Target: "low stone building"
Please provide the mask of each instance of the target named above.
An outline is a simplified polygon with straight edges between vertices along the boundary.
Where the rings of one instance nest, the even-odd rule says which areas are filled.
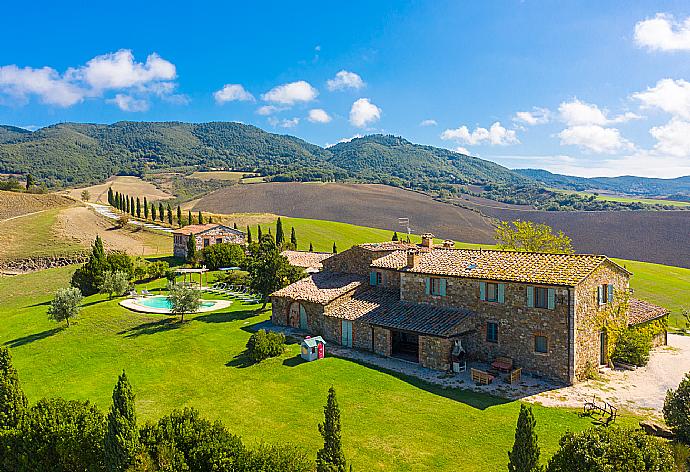
[[[175,257],[186,258],[187,254],[187,246],[190,235],[194,235],[196,242],[196,249],[201,250],[206,247],[215,244],[221,243],[242,244],[246,244],[245,234],[238,230],[224,225],[208,223],[210,224],[192,225],[185,226],[174,231],[173,236],[174,248],[173,253]]]
[[[333,253],[289,250],[285,250],[280,253],[286,257],[291,265],[302,268],[307,274],[315,273],[321,271],[323,267],[323,261],[333,256]]]
[[[621,309],[631,325],[639,325],[667,317],[669,311],[649,303],[630,298],[629,280],[631,273],[602,255],[559,254],[457,249],[448,241],[441,247],[434,247],[432,235],[424,235],[421,245],[395,242],[359,245],[323,261],[323,271],[301,280],[272,294],[273,309],[272,320],[275,324],[296,327],[346,346],[404,359],[438,370],[449,370],[453,343],[459,339],[471,359],[488,362],[500,356],[511,357],[515,365],[530,373],[570,384],[584,379],[591,369],[608,362],[605,322],[608,313]],[[655,344],[665,343],[665,334],[655,337]]]

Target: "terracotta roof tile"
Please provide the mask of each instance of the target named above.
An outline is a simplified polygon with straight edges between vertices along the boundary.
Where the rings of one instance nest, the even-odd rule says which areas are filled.
[[[622,271],[626,270],[602,255],[537,253],[491,250],[456,249],[439,248],[426,252],[421,252],[418,262],[414,268],[406,268],[405,271],[416,273],[494,280],[572,286],[576,285],[601,264],[608,261]],[[406,253],[400,252],[391,254],[376,260],[372,263],[372,267],[402,269],[406,263]]]
[[[300,301],[304,301],[322,304],[326,304],[347,293],[358,288],[365,281],[364,277],[354,274],[335,273],[329,272],[319,272],[296,282],[271,294],[271,296],[280,297],[286,297]]]
[[[408,302],[399,300],[397,292],[378,289],[371,289],[354,296],[351,300],[326,313],[326,315],[338,318],[363,321],[372,325],[436,336],[446,337],[456,333],[459,324],[475,314],[469,310],[437,307],[431,305]]]
[[[629,325],[635,325],[659,318],[670,313],[667,309],[639,299],[631,298],[630,297],[629,302],[628,321]]]
[[[404,250],[412,248],[417,248],[416,244],[399,241],[385,241],[387,242],[373,243],[364,243],[357,246],[370,251],[376,252],[379,251],[387,251]]]
[[[314,252],[300,251],[286,250],[280,253],[287,258],[290,264],[297,267],[322,269],[322,261],[332,256],[332,253]]]

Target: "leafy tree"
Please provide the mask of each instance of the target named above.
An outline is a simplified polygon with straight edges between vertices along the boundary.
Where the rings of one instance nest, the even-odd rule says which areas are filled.
[[[129,286],[129,282],[127,274],[121,271],[109,271],[104,272],[100,288],[100,293],[108,294],[111,300],[114,296],[122,296]]]
[[[572,253],[573,250],[570,238],[565,235],[562,231],[557,234],[553,234],[551,227],[544,224],[539,224],[529,221],[516,220],[511,223],[504,221],[500,222],[496,230],[495,238],[500,249],[508,250],[532,252],[561,253]]]
[[[78,315],[80,308],[80,304],[83,298],[81,293],[77,287],[69,287],[58,289],[54,297],[48,310],[49,319],[53,320],[57,322],[66,321],[68,328],[70,325],[70,320]]]
[[[663,412],[665,421],[675,434],[678,440],[690,446],[690,371],[681,381],[677,389],[668,389],[664,403]]]
[[[397,231],[395,231],[392,237],[392,241],[397,241],[399,240],[398,236]]]
[[[81,200],[85,202],[87,202],[90,200],[91,196],[89,191],[85,189],[81,191]]]
[[[13,365],[11,355],[9,349],[4,346],[0,346],[0,433],[5,430],[16,428],[20,423],[24,415],[27,408],[27,399],[21,387],[18,374]]]
[[[164,207],[162,203],[159,203],[158,207],[158,211],[159,221],[164,223],[165,213]]]
[[[148,220],[149,216],[149,208],[148,204],[147,199],[145,196],[143,199],[143,205],[144,219]]]
[[[335,254],[338,252],[337,249],[336,243],[334,241],[332,249],[332,253]]]
[[[108,471],[115,472],[124,472],[132,465],[139,448],[139,433],[136,421],[135,404],[135,395],[124,371],[119,376],[112,395],[113,404],[107,417],[107,428],[104,441],[104,457]]]
[[[154,223],[156,220],[156,208],[155,204],[152,203],[151,206],[151,219]]]
[[[514,444],[512,450],[508,454],[509,459],[508,468],[509,472],[539,472],[543,470],[539,463],[540,450],[535,430],[536,422],[531,408],[521,404],[515,435]]]
[[[171,314],[180,316],[180,321],[184,323],[184,315],[198,312],[200,305],[200,297],[198,289],[183,285],[174,284],[168,286],[169,292],[169,297],[171,304]]]
[[[264,309],[268,301],[268,297],[271,293],[300,279],[303,275],[303,270],[290,265],[286,257],[282,256],[278,248],[273,240],[269,235],[264,235],[258,244],[250,249],[252,252],[250,261],[248,265],[249,272],[251,276],[251,282],[250,287],[256,292],[262,295],[263,303],[262,309]]]
[[[188,238],[187,244],[186,259],[187,262],[193,262],[196,258],[197,253],[196,244],[196,239],[194,234],[190,234]]]
[[[257,363],[270,357],[276,357],[282,354],[285,350],[285,334],[274,332],[261,329],[251,335],[246,345],[247,351],[247,355],[251,361]]]
[[[642,431],[616,427],[594,428],[578,433],[567,432],[560,440],[560,448],[549,461],[546,471],[551,472],[672,472],[674,468],[673,459],[669,447],[656,437],[648,436]]]
[[[137,197],[136,200],[136,214],[137,218],[141,218],[141,201],[139,197]]]
[[[212,270],[216,270],[222,267],[229,267],[242,266],[245,258],[245,253],[243,248],[236,244],[222,243],[207,246],[201,252],[201,257],[208,268]]]
[[[278,217],[276,225],[276,243],[279,247],[280,246],[284,243],[285,239],[282,223],[282,221],[280,217]]]
[[[310,242],[309,248],[309,252],[314,252],[313,244]]]
[[[327,402],[324,411],[325,420],[317,426],[324,441],[324,447],[317,452],[316,461],[316,468],[317,472],[346,472],[346,460],[342,448],[342,444],[340,418],[340,412],[334,387],[332,385],[329,390]]]
[[[294,226],[291,229],[291,233],[290,242],[293,248],[293,249],[297,250],[298,243]]]
[[[247,225],[246,230],[246,241],[248,244],[252,244],[252,235],[251,230],[249,225]]]
[[[182,216],[182,212],[180,207],[178,204],[177,209],[177,220],[178,226],[182,227],[183,225]]]

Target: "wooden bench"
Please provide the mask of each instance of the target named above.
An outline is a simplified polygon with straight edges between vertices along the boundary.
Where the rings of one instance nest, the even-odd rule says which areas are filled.
[[[494,376],[484,371],[473,368],[471,368],[471,377],[472,381],[476,384],[483,385],[488,385],[492,383],[494,379]]]
[[[522,368],[516,368],[510,372],[506,379],[507,380],[509,384],[513,385],[520,382],[521,378],[521,374]]]
[[[513,359],[508,357],[497,357],[491,365],[491,366],[499,371],[504,372],[510,372],[513,368]]]

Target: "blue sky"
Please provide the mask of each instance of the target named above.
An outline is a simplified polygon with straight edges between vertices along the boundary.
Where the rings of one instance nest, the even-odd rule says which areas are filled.
[[[234,2],[115,2],[33,2],[30,10],[16,1],[4,6],[0,26],[0,123],[33,128],[64,121],[111,123],[119,120],[240,121],[274,132],[291,134],[323,146],[359,135],[389,132],[413,141],[466,152],[512,167],[534,167],[578,175],[634,175],[668,177],[690,174],[690,4],[686,2],[534,2],[527,0],[495,2],[430,1],[426,2]]]

